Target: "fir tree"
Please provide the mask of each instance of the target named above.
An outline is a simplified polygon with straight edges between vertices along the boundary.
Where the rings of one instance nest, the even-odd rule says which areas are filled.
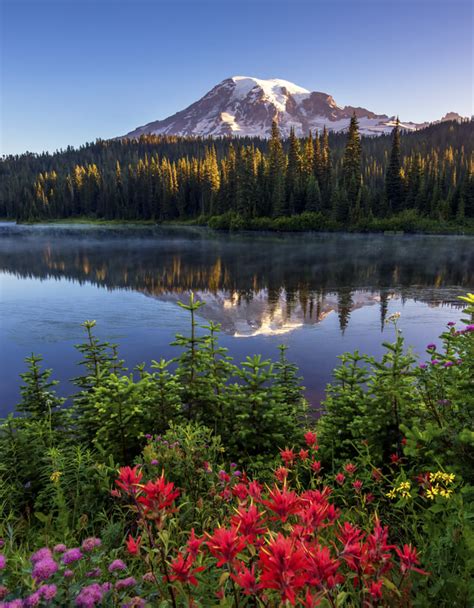
[[[386,195],[390,209],[396,214],[404,208],[404,184],[402,174],[400,142],[400,125],[398,117],[392,133],[392,146],[389,163],[386,174],[385,183]]]

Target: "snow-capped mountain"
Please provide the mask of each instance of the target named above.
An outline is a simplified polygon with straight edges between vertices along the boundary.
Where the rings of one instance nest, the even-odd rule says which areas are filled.
[[[341,131],[347,128],[354,111],[358,117],[361,134],[375,135],[391,131],[395,123],[395,117],[376,114],[364,108],[349,106],[341,107],[327,93],[313,92],[283,79],[260,79],[252,77],[235,76],[222,81],[199,100],[188,107],[165,119],[149,123],[128,133],[125,137],[133,138],[145,134],[167,134],[193,136],[250,136],[269,137],[272,121],[276,119],[283,136],[287,136],[292,126],[298,136],[322,130],[324,126],[333,131]],[[415,130],[427,126],[428,123],[401,122],[401,128],[408,130]],[[450,113],[440,120],[452,120],[461,118],[458,114]]]

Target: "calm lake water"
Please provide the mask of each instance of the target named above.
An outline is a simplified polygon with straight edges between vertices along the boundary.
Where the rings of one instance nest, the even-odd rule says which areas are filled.
[[[176,302],[187,299],[191,289],[207,304],[200,311],[203,324],[210,319],[222,324],[221,342],[237,360],[254,353],[276,358],[279,344],[289,345],[289,358],[299,365],[310,402],[318,404],[340,353],[357,349],[380,356],[382,341],[393,338],[394,328],[384,324],[384,318],[394,312],[401,312],[400,324],[409,345],[422,357],[427,343],[433,341],[449,320],[457,321],[462,313],[456,297],[474,288],[474,241],[473,237],[429,236],[400,236],[304,234],[296,235],[248,234],[238,235],[216,234],[204,229],[147,227],[47,226],[18,226],[0,223],[0,414],[13,410],[19,398],[19,374],[25,370],[24,357],[34,352],[43,355],[45,365],[54,369],[54,377],[61,381],[59,392],[67,396],[72,390],[68,380],[78,374],[78,354],[73,346],[83,340],[82,321],[96,319],[98,336],[120,344],[120,353],[130,369],[139,362],[176,356],[176,347],[169,346],[176,332],[188,332],[189,318]]]

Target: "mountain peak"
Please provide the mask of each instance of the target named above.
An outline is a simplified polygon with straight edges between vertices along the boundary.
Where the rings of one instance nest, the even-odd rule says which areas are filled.
[[[394,125],[394,119],[382,114],[376,114],[362,107],[347,106],[343,107],[339,106],[330,94],[315,91],[312,92],[292,82],[278,78],[262,79],[257,77],[236,75],[225,79],[214,87],[200,99],[185,109],[163,120],[155,121],[128,133],[126,137],[133,138],[145,134],[162,134],[192,136],[235,136],[266,137],[270,136],[272,120],[277,120],[282,136],[288,136],[292,128],[298,137],[319,131],[325,127],[331,131],[343,131],[347,129],[351,116],[355,112],[358,118],[361,133],[367,135],[376,135],[391,132]],[[427,123],[404,122],[400,125],[402,129],[413,130],[426,126]],[[460,119],[459,115],[450,112],[442,120]]]

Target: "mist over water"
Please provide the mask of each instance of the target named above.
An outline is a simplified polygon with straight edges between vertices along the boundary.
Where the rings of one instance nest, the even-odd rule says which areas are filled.
[[[130,368],[142,361],[177,356],[176,348],[169,346],[176,332],[188,332],[189,320],[186,313],[176,305],[193,291],[208,304],[200,310],[203,325],[209,319],[222,324],[221,342],[237,360],[255,353],[276,358],[281,342],[290,346],[289,358],[299,365],[310,401],[318,403],[339,354],[350,349],[381,355],[381,341],[393,338],[393,328],[384,324],[385,317],[395,311],[402,312],[399,324],[408,342],[418,353],[442,331],[447,321],[459,319],[462,312],[456,297],[474,288],[474,238],[458,236],[416,236],[321,234],[276,235],[272,234],[217,234],[201,228],[107,227],[70,225],[24,226],[0,223],[0,353],[1,413],[13,410],[19,396],[19,373],[26,369],[22,359],[33,352],[44,356],[46,366],[54,369],[54,377],[61,380],[60,393],[71,394],[71,387],[67,381],[79,373],[74,345],[83,340],[82,321],[96,318],[100,337],[120,344],[120,353]]]

